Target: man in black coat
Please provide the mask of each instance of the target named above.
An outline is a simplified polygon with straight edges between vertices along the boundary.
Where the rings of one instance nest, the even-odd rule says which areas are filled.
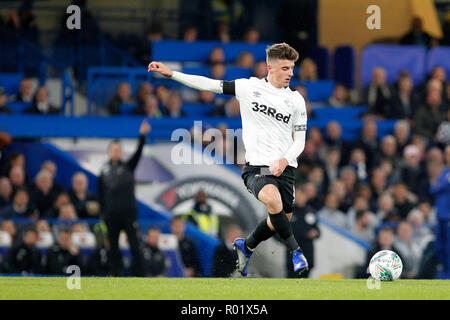
[[[175,216],[171,221],[170,228],[172,233],[176,236],[178,240],[179,250],[184,267],[184,273],[186,277],[190,277],[201,276],[202,272],[199,261],[196,247],[192,240],[185,235],[185,231],[186,227],[184,222],[181,216]]]
[[[67,275],[67,267],[71,265],[75,265],[79,267],[83,271],[83,262],[81,253],[79,248],[73,244],[71,238],[72,234],[69,228],[65,228],[59,231],[58,238],[58,243],[50,248],[47,255],[47,270],[48,274],[55,275]]]
[[[227,228],[222,244],[216,247],[214,255],[211,277],[230,277],[235,270],[236,266],[237,256],[235,250],[233,250],[233,243],[236,238],[242,237],[242,230],[236,225],[232,225]]]
[[[154,277],[162,276],[166,275],[167,270],[166,259],[166,255],[158,246],[159,237],[161,232],[157,227],[151,227],[147,233],[146,243],[144,247],[143,252],[146,268],[147,275]]]
[[[33,274],[43,274],[42,254],[36,246],[38,239],[38,234],[35,228],[29,227],[24,233],[21,243],[14,247],[10,249],[7,255],[3,268],[5,272],[10,273]]]
[[[139,239],[139,230],[137,220],[137,204],[134,189],[134,173],[140,159],[146,139],[146,135],[150,132],[151,128],[150,124],[145,119],[141,125],[139,131],[139,145],[133,156],[126,162],[122,161],[122,149],[118,141],[113,141],[108,148],[109,161],[102,169],[98,184],[101,213],[107,227],[110,246],[111,264],[113,275],[118,276],[123,276],[123,263],[121,254],[118,243],[120,231],[125,230],[133,258],[134,268],[132,274],[138,276],[144,276],[142,251],[141,251]]]
[[[320,235],[320,231],[317,224],[317,217],[315,209],[307,205],[307,198],[303,191],[299,187],[295,192],[295,204],[291,221],[294,237],[301,246],[309,266],[309,270],[301,275],[306,278],[314,266],[314,247],[313,243]],[[290,278],[294,278],[299,276],[293,271],[292,263],[287,263],[287,276]],[[289,252],[285,251],[288,258],[289,256]]]

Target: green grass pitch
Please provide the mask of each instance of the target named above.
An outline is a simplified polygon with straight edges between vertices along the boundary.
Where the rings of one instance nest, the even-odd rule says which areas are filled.
[[[129,299],[194,300],[297,300],[320,299],[428,299],[450,300],[450,280],[399,280],[392,282],[382,282],[379,289],[368,289],[366,280],[324,280],[302,279],[280,279],[232,278],[228,279],[206,278],[105,278],[81,277],[81,290],[69,290],[66,285],[68,278],[60,277],[55,278],[39,277],[0,277],[0,300],[49,299],[80,299],[84,300],[97,299],[116,299],[125,300]]]

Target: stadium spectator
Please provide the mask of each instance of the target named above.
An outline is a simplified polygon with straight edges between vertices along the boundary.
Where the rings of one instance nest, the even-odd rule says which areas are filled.
[[[422,166],[421,167],[419,149],[414,145],[408,145],[404,150],[404,154],[403,161],[402,165],[400,169],[400,180],[409,186],[410,190],[421,198],[428,194],[428,185],[425,184],[427,180],[427,174]]]
[[[414,241],[412,237],[413,231],[412,224],[408,221],[402,221],[398,224],[397,231],[397,236],[394,242],[394,246],[400,251],[397,252],[401,257],[403,264],[402,278],[414,279],[417,275],[422,253],[422,249],[419,244]]]
[[[424,219],[424,223],[429,225],[430,226],[435,226],[437,223],[437,217],[435,208],[433,207],[429,201],[423,201],[419,203],[417,208],[421,211],[422,214]]]
[[[137,92],[136,100],[137,104],[137,110],[141,110],[145,109],[143,107],[148,96],[151,96],[153,93],[153,88],[152,84],[146,81],[144,81],[140,83]]]
[[[2,231],[8,233],[10,237],[12,246],[13,247],[20,241],[18,232],[17,231],[16,227],[13,220],[2,220],[0,224],[0,231]]]
[[[237,238],[242,237],[243,233],[240,227],[236,225],[229,225],[224,234],[221,244],[216,247],[214,254],[213,263],[211,271],[211,277],[230,277],[236,268],[236,260],[237,258],[233,248],[233,241]]]
[[[401,72],[399,76],[397,89],[393,91],[390,102],[389,103],[390,107],[388,117],[395,119],[413,119],[417,108],[420,102],[420,98],[413,89],[414,89],[413,81],[409,73]]]
[[[327,103],[333,107],[338,108],[348,106],[350,105],[350,99],[349,90],[342,84],[337,83],[334,88],[332,94],[332,96],[328,99]]]
[[[387,187],[387,173],[382,168],[378,167],[372,170],[370,180],[371,189],[373,198],[376,199],[384,192]]]
[[[214,236],[218,236],[219,230],[219,220],[218,216],[213,213],[211,205],[208,201],[208,197],[206,193],[202,188],[195,194],[194,205],[185,217],[188,221],[195,225],[202,231],[207,234]]]
[[[399,41],[401,45],[416,45],[428,48],[436,44],[436,40],[434,40],[428,33],[423,30],[423,26],[422,19],[418,16],[412,17],[411,25],[411,29],[405,34],[401,37]]]
[[[24,233],[20,244],[16,245],[9,250],[3,266],[4,272],[9,273],[26,275],[41,274],[43,273],[43,259],[40,250],[36,246],[38,239],[38,234],[35,228],[29,227]]]
[[[49,171],[45,170],[41,170],[36,176],[34,184],[30,187],[30,194],[31,202],[33,202],[40,214],[44,214],[47,210],[51,208],[54,200],[55,194],[52,193],[53,177]]]
[[[137,115],[144,115],[149,118],[160,118],[162,117],[162,113],[159,108],[159,104],[157,98],[152,95],[150,95],[146,97],[141,109],[140,108],[136,108],[133,113]]]
[[[164,85],[159,85],[156,89],[156,96],[160,105],[165,106],[167,103],[168,99],[170,95],[170,90]]]
[[[400,120],[395,123],[394,128],[394,136],[396,140],[397,148],[397,155],[398,157],[402,157],[404,150],[404,149],[410,142],[410,126],[407,120]]]
[[[217,27],[217,40],[223,43],[228,43],[231,41],[230,28],[229,23],[225,22],[221,22]]]
[[[10,172],[13,167],[19,167],[23,170],[24,180],[25,182],[27,179],[26,170],[25,166],[26,162],[25,155],[20,152],[16,151],[12,151],[7,154],[6,162],[3,168],[2,169],[2,176],[6,176],[8,177],[10,176]]]
[[[315,186],[313,182],[307,182],[300,186],[302,191],[306,196],[307,198],[307,204],[315,209],[316,211],[323,207],[323,198],[319,195],[318,194]]]
[[[64,191],[64,187],[58,182],[55,180],[57,176],[57,168],[58,170],[56,163],[50,160],[47,160],[43,162],[41,166],[41,170],[45,170],[49,172],[52,176],[52,185],[51,192],[55,195],[59,193]]]
[[[442,122],[437,129],[436,138],[437,143],[441,145],[442,147],[450,145],[450,109],[449,107],[446,113],[445,112],[446,117],[445,121]]]
[[[111,274],[111,270],[109,250],[110,250],[109,240],[107,236],[106,226],[104,226],[104,223],[99,223],[101,224],[95,225],[100,227],[96,231],[96,240],[97,248],[92,252],[87,261],[87,274],[91,275],[100,276],[105,276]]]
[[[183,40],[186,42],[191,43],[197,41],[198,33],[198,31],[196,27],[192,25],[190,25],[185,28],[183,32]]]
[[[20,83],[19,87],[19,91],[16,95],[15,97],[15,101],[21,102],[32,103],[34,98],[33,88],[31,79],[29,78],[23,78]]]
[[[187,117],[187,114],[181,109],[182,103],[182,101],[180,96],[177,91],[172,91],[169,95],[166,106],[162,113],[166,117],[174,118]]]
[[[320,237],[320,231],[317,224],[317,217],[315,209],[307,204],[308,199],[304,192],[300,188],[296,188],[295,193],[295,200],[293,212],[293,215],[290,221],[291,222],[294,236],[298,243],[300,243],[304,254],[307,259],[309,267],[309,271],[301,275],[307,278],[314,266],[314,240]],[[290,278],[294,278],[298,276],[293,271],[291,264],[287,263],[287,276]],[[287,250],[286,253],[288,255]]]
[[[446,166],[449,167],[450,167],[450,144],[446,146],[444,150],[444,158],[445,162],[444,160]]]
[[[327,190],[327,186],[325,183],[324,174],[323,169],[319,166],[313,166],[310,170],[307,175],[307,180],[315,184],[316,189],[319,194],[324,194]]]
[[[79,171],[72,176],[72,186],[68,193],[69,194],[71,203],[73,204],[76,210],[78,218],[88,218],[97,217],[99,214],[99,204],[96,196],[92,193],[88,191],[88,178],[83,172]]]
[[[448,275],[450,271],[449,242],[448,240],[450,236],[449,233],[450,209],[450,168],[445,166],[440,162],[435,161],[427,165],[430,179],[432,182],[430,186],[430,191],[435,199],[435,206],[437,214],[438,224],[436,230],[436,251],[438,258],[439,264],[442,264],[443,272]]]
[[[372,70],[372,79],[368,86],[364,88],[363,93],[363,103],[368,106],[368,114],[373,115],[377,118],[383,119],[388,117],[390,112],[390,108],[389,103],[392,95],[392,91],[391,87],[387,84],[386,79],[386,70],[381,67],[377,67]]]
[[[237,67],[248,68],[253,68],[255,64],[254,57],[252,53],[248,51],[244,51],[242,52],[241,52],[235,63],[235,64]]]
[[[68,193],[64,192],[59,192],[55,197],[52,207],[43,213],[40,214],[40,218],[57,218],[59,215],[60,209],[63,205],[71,203],[70,200]]]
[[[299,72],[299,78],[301,81],[314,82],[318,80],[317,66],[315,62],[310,58],[304,58],[300,65]]]
[[[146,38],[149,43],[158,41],[163,40],[163,30],[162,26],[159,22],[155,21],[156,22],[152,22],[149,26],[146,33]]]
[[[206,62],[207,64],[212,65],[216,64],[217,63],[225,63],[225,52],[222,47],[216,46],[218,47],[214,47],[211,51],[207,61]]]
[[[194,244],[191,239],[185,236],[185,232],[186,228],[185,223],[180,216],[175,216],[171,221],[170,225],[171,233],[177,237],[178,242],[178,246],[184,267],[184,273],[186,277],[190,277],[201,276],[202,274],[198,258],[197,250]]]
[[[67,267],[73,265],[77,266],[83,271],[83,265],[82,256],[78,247],[73,244],[72,239],[72,234],[70,228],[61,229],[58,235],[58,239],[57,243],[48,250],[47,259],[47,273],[53,275],[67,275]]]
[[[399,182],[393,186],[393,195],[395,203],[395,208],[399,215],[402,220],[407,218],[407,216],[411,210],[415,207],[416,201],[411,199],[415,197],[411,197],[409,190],[406,184]]]
[[[224,63],[215,63],[215,64],[211,66],[210,71],[211,78],[219,80],[223,80],[225,77],[226,72],[226,68]]]
[[[329,148],[327,154],[326,152],[326,157],[324,166],[325,182],[327,186],[331,186],[332,183],[337,179],[338,179],[339,171],[339,166],[341,155],[341,150],[335,147],[331,147],[333,148]]]
[[[438,91],[432,90],[428,92],[425,105],[421,106],[418,110],[416,114],[414,119],[415,125],[415,133],[423,136],[429,140],[433,139],[437,131],[437,129],[440,124],[445,118],[444,111],[443,113],[444,108],[441,95]]]
[[[373,228],[371,227],[372,215],[371,211],[367,210],[360,210],[356,211],[355,222],[351,230],[352,234],[362,240],[367,242],[372,243],[375,237]]]
[[[15,193],[18,188],[27,188],[25,177],[25,172],[23,168],[19,166],[16,166],[12,167],[9,173],[9,178],[11,182],[13,189],[13,193]]]
[[[398,219],[398,215],[396,211],[395,210],[394,204],[394,200],[391,194],[387,192],[385,192],[379,196],[377,200],[377,206],[378,208],[375,214],[376,222],[377,220],[377,225],[384,221],[397,221]]]
[[[59,114],[61,113],[61,109],[51,105],[48,99],[48,95],[49,95],[48,91],[45,86],[42,86],[37,89],[32,105],[28,108],[24,110],[25,115],[26,114]]]
[[[351,152],[350,157],[349,166],[353,168],[355,173],[356,173],[357,181],[366,181],[368,178],[368,170],[366,164],[366,156],[363,149],[361,148],[354,148]]]
[[[7,21],[6,26],[11,29],[18,33],[29,41],[37,43],[39,36],[39,30],[37,26],[37,20],[35,16],[32,12],[33,1],[23,1],[20,5],[16,10],[12,11]]]
[[[384,160],[389,160],[392,164],[394,168],[392,169],[397,170],[398,170],[400,166],[401,161],[398,155],[397,150],[397,143],[395,137],[391,135],[387,135],[382,138],[380,145],[380,149],[378,153],[377,155],[376,153],[376,159],[374,162],[375,165],[381,165],[379,164]]]
[[[13,190],[12,187],[10,180],[6,177],[0,177],[0,209],[10,204],[12,199],[11,198]]]
[[[342,139],[342,128],[339,122],[333,120],[329,121],[326,127],[325,138],[325,142],[328,147],[328,149],[333,148],[339,149],[341,152],[341,156],[340,165],[348,163],[350,144]]]
[[[321,218],[334,225],[342,229],[346,229],[348,225],[346,217],[344,213],[338,209],[339,204],[338,199],[336,195],[332,193],[327,193],[325,200],[325,206],[316,213]]]
[[[3,208],[0,212],[2,218],[5,219],[24,217],[31,218],[37,218],[39,213],[35,209],[30,201],[29,193],[28,193],[27,189],[23,188],[18,188],[15,192],[13,198],[12,204],[9,205]]]
[[[411,210],[407,217],[407,221],[411,223],[413,230],[412,241],[418,244],[421,248],[425,248],[427,243],[432,239],[434,239],[434,235],[433,230],[431,226],[425,226],[425,219],[422,211],[416,208],[416,209]]]
[[[126,103],[130,101],[131,95],[131,87],[129,83],[125,82],[121,82],[118,86],[115,94],[111,101],[108,104],[107,108],[109,112],[110,115],[119,115],[121,111],[121,107],[122,103]]]
[[[8,107],[7,106],[8,101],[8,97],[6,93],[2,87],[0,87],[0,114],[10,114],[14,113],[13,110]]]
[[[256,44],[259,42],[260,34],[257,28],[253,26],[252,26],[248,28],[247,29],[244,34],[243,39],[244,42],[251,44]]]
[[[377,136],[378,131],[378,127],[376,122],[372,120],[365,120],[363,126],[360,138],[356,141],[355,146],[363,149],[366,156],[366,162],[368,170],[372,170],[375,163],[375,159],[378,152],[379,146],[379,140]]]
[[[161,231],[157,227],[153,227],[148,230],[143,251],[144,260],[146,265],[145,269],[148,276],[155,277],[161,277],[166,275],[167,271],[166,255],[162,250],[158,248],[158,243]]]
[[[259,61],[257,62],[256,62],[253,68],[253,72],[252,76],[261,79],[266,77],[267,75],[267,69],[266,62],[264,61]]]
[[[101,215],[107,226],[110,249],[112,273],[115,277],[123,275],[123,264],[122,257],[119,247],[119,236],[122,229],[126,232],[132,254],[133,260],[132,274],[136,276],[144,276],[143,263],[143,259],[139,239],[139,232],[137,220],[137,205],[135,195],[135,188],[134,173],[141,157],[147,136],[151,130],[151,127],[145,119],[141,124],[139,130],[139,142],[136,150],[132,157],[126,162],[122,160],[122,148],[119,142],[116,140],[111,143],[108,148],[108,155],[109,161],[102,167],[100,176],[98,182],[98,196],[100,201]]]

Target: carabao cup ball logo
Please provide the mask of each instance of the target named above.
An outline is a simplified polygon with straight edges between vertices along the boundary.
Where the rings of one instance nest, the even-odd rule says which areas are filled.
[[[402,262],[399,256],[395,252],[388,250],[384,250],[378,252],[374,255],[370,261],[369,268],[370,273],[373,278],[380,281],[392,281],[397,279],[400,277],[402,270]]]

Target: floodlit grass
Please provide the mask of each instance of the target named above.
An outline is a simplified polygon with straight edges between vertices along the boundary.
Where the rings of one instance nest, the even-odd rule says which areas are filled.
[[[129,299],[172,300],[259,300],[265,299],[269,300],[348,299],[450,299],[450,280],[399,280],[392,282],[382,282],[379,289],[368,289],[366,280],[324,280],[302,279],[261,279],[251,278],[247,279],[237,278],[226,279],[208,278],[97,278],[91,277],[81,278],[81,290],[69,290],[66,285],[68,278],[60,277],[55,278],[39,277],[0,277],[0,300],[11,299],[17,300],[30,299],[81,299],[85,300],[98,299],[116,299],[125,300]]]

